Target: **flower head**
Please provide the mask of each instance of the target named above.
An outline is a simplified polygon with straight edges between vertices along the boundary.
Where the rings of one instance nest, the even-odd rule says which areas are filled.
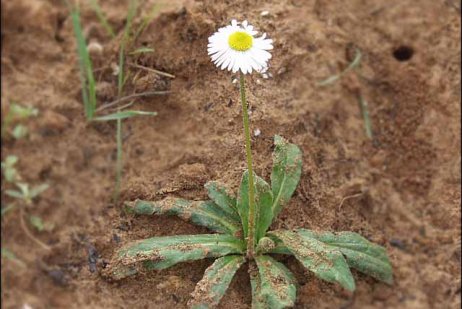
[[[254,37],[258,32],[253,30],[253,26],[249,25],[247,21],[240,23],[233,19],[230,25],[221,28],[215,33],[209,37],[208,52],[216,66],[221,68],[222,70],[226,69],[235,73],[240,70],[244,74],[250,73],[254,70],[260,72],[267,70],[267,63],[272,55],[267,51],[273,49],[273,40],[266,38],[266,33],[259,37]]]

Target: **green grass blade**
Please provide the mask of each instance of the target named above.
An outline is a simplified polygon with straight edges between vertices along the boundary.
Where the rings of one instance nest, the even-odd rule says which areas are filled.
[[[172,198],[170,197],[163,200],[154,202],[138,200],[131,202],[125,202],[126,206],[136,214],[141,215],[175,215],[186,221],[189,221],[197,225],[203,226],[213,231],[221,233],[225,233],[233,235],[240,231],[241,229],[239,221],[232,216],[230,216],[212,201],[190,201],[179,198]]]
[[[81,78],[82,90],[82,96],[84,104],[85,115],[89,121],[92,119],[94,115],[96,107],[96,88],[95,81],[92,69],[92,65],[90,57],[87,48],[86,42],[84,37],[80,20],[80,13],[78,8],[71,8],[71,17],[73,25],[75,37],[77,42],[77,51],[79,59],[80,74]]]
[[[107,19],[102,11],[102,10],[97,0],[90,0],[90,5],[95,12],[99,21],[108,34],[113,38],[116,36],[112,28],[108,22]]]
[[[96,121],[107,121],[120,120],[129,118],[137,116],[156,116],[157,112],[142,111],[134,110],[124,110],[126,111],[121,111],[113,113],[108,115],[95,117],[93,120]]]
[[[345,75],[347,73],[355,68],[359,65],[361,61],[362,55],[359,49],[356,49],[355,57],[352,62],[348,65],[346,69],[340,73],[329,77],[322,81],[317,84],[320,86],[326,86],[335,82]]]
[[[130,55],[135,55],[145,53],[150,53],[154,52],[154,49],[153,48],[145,47],[141,47],[137,49],[131,52],[130,51]]]
[[[138,37],[144,30],[147,26],[158,14],[162,5],[158,3],[155,3],[148,14],[144,17],[143,21],[135,33],[134,38],[138,38]]]
[[[198,283],[192,295],[192,299],[188,303],[191,309],[216,308],[229,286],[236,272],[245,262],[245,258],[241,255],[229,255],[217,259],[211,266],[206,269],[204,276]]]

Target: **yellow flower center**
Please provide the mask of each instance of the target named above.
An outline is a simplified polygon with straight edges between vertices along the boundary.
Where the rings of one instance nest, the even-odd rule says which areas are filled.
[[[250,49],[252,47],[253,43],[253,37],[247,33],[241,31],[237,31],[229,36],[228,41],[229,46],[233,49],[237,51],[246,51]]]

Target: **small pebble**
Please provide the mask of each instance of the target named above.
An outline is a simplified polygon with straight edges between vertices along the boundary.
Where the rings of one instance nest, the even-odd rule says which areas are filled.
[[[391,239],[389,242],[391,246],[392,246],[404,251],[408,248],[405,247],[407,247],[405,243],[402,240],[398,239]]]
[[[101,55],[103,51],[103,47],[99,42],[93,41],[88,44],[87,49],[89,53],[89,54],[96,55]]]
[[[269,14],[269,11],[265,11],[267,10],[263,11],[259,14],[264,17],[269,16],[270,12]]]
[[[117,64],[113,62],[112,64],[111,62],[111,69],[113,70],[112,74],[115,76],[117,76],[119,74],[119,70],[120,70],[118,65]]]
[[[238,78],[237,80],[236,78],[232,80],[233,85],[234,84],[238,83]]]
[[[257,129],[254,130],[254,136],[257,137],[261,135],[261,130],[257,128]]]

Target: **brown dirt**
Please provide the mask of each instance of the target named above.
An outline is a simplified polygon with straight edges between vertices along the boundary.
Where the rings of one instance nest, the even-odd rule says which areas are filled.
[[[158,117],[132,119],[125,122],[123,200],[139,198],[159,199],[171,195],[193,199],[205,198],[203,184],[208,180],[219,180],[236,188],[245,166],[238,93],[229,73],[218,71],[210,62],[206,52],[207,36],[233,18],[246,18],[276,40],[270,69],[274,77],[266,80],[255,75],[248,79],[252,127],[263,132],[253,142],[256,171],[267,180],[270,174],[272,137],[278,133],[300,146],[304,153],[303,176],[293,199],[274,223],[274,227],[356,231],[388,248],[397,280],[391,288],[355,272],[358,288],[353,296],[306,273],[292,257],[284,259],[300,281],[296,308],[458,308],[461,302],[460,189],[460,3],[452,0],[386,0],[295,0],[179,1],[168,1],[163,14],[156,18],[131,48],[145,44],[155,48],[155,53],[129,60],[177,75],[172,81],[134,69],[125,93],[170,88],[171,95],[137,100],[136,108],[159,112]],[[196,283],[200,280],[209,260],[179,265],[168,270],[144,274],[118,283],[110,283],[98,276],[104,262],[120,244],[147,236],[197,233],[206,231],[174,218],[129,218],[110,202],[114,179],[115,149],[115,124],[89,124],[83,117],[75,44],[67,8],[59,0],[2,0],[2,109],[12,101],[39,107],[41,116],[27,123],[32,132],[29,140],[3,141],[2,156],[14,154],[20,157],[19,170],[29,183],[47,183],[51,185],[30,211],[56,224],[54,231],[35,235],[52,247],[51,253],[42,250],[18,229],[18,212],[10,213],[2,223],[2,246],[10,249],[28,265],[24,269],[7,260],[2,261],[3,308],[19,308],[26,303],[35,308],[184,308]],[[117,41],[109,42],[91,10],[84,6],[83,19],[90,40],[97,40],[105,47],[102,55],[93,56],[99,75],[102,102],[113,99],[116,80],[109,68],[117,59]],[[239,271],[222,303],[221,308],[249,308],[250,296],[246,266]],[[363,54],[360,80],[352,73],[330,87],[317,87],[316,83],[345,67],[350,46],[358,46]],[[376,142],[366,140],[356,98],[359,90],[368,99]],[[102,4],[117,32],[122,30],[127,6],[125,1],[107,0]],[[409,46],[415,53],[406,61],[398,61],[392,53],[401,46]],[[259,15],[264,9],[271,13],[267,18]],[[153,1],[141,1],[147,9]]]

